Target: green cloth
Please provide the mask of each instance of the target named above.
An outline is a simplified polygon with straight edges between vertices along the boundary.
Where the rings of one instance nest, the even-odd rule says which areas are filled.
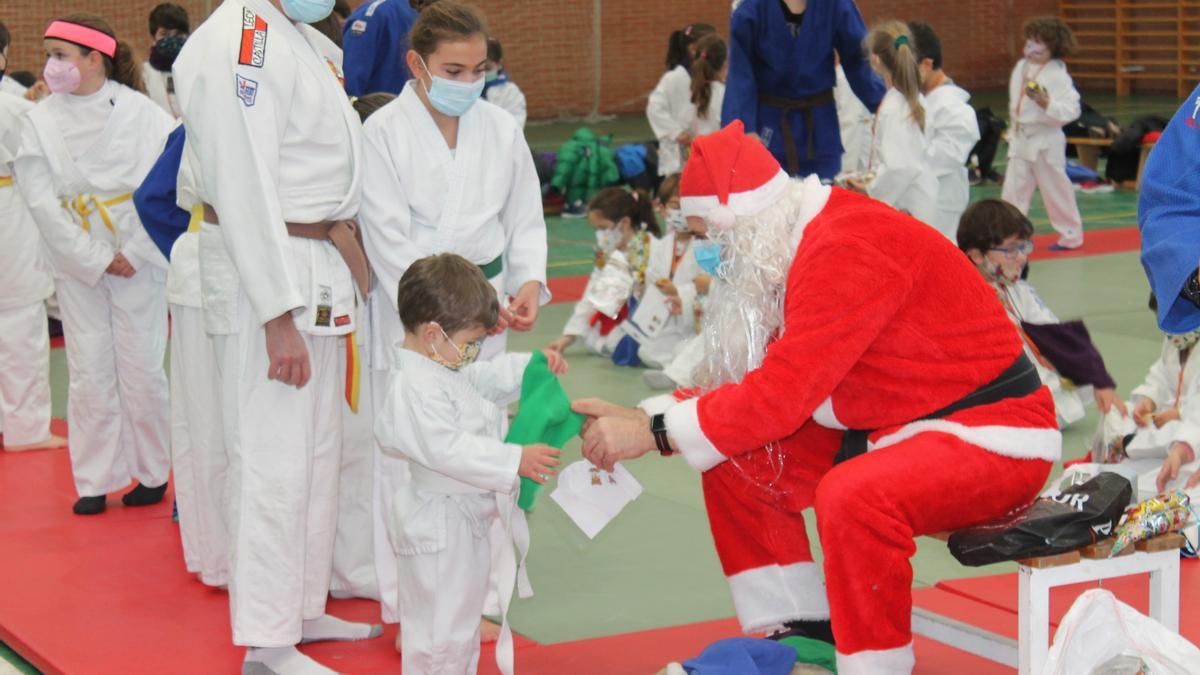
[[[490,262],[479,266],[485,277],[490,280],[500,275],[503,271],[503,256],[499,256]]]
[[[820,666],[834,673],[837,673],[835,647],[823,641],[797,636],[783,638],[779,642],[795,649],[797,653],[797,663]]]
[[[582,127],[560,149],[557,156],[555,171],[551,184],[563,194],[568,205],[581,201],[586,202],[596,192],[602,188],[617,184],[621,178],[615,154],[611,147],[612,135],[598,136],[590,128]]]
[[[505,442],[523,446],[534,444],[543,444],[562,449],[568,441],[579,433],[585,417],[570,410],[571,402],[556,376],[550,371],[546,357],[542,352],[535,352],[523,375],[518,413],[511,423]],[[542,485],[522,476],[518,504],[524,511],[531,511]]]

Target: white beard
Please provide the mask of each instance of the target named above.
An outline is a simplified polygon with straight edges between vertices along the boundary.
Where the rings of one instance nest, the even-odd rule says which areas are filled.
[[[769,342],[782,334],[784,326],[784,302],[788,277],[804,227],[824,202],[823,197],[814,211],[814,188],[821,189],[814,177],[802,181],[793,179],[780,201],[755,216],[738,218],[733,227],[718,231],[710,231],[709,238],[722,245],[722,264],[720,278],[712,287],[710,301],[702,326],[705,343],[705,358],[697,372],[697,381],[705,392],[728,383],[736,383],[762,364]]]

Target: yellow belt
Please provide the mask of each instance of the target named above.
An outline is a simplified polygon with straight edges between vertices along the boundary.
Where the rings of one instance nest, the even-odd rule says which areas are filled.
[[[90,232],[90,215],[98,214],[108,230],[115,234],[115,229],[108,208],[132,199],[132,193],[127,193],[110,199],[102,201],[94,195],[77,195],[73,201],[68,199],[63,202],[64,207],[75,212],[81,217],[83,230]]]
[[[0,176],[0,187],[8,187],[13,185],[13,176]]]

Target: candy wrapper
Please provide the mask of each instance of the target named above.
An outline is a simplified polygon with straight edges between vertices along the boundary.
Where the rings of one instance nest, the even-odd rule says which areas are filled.
[[[614,251],[608,256],[604,266],[596,272],[587,289],[584,299],[592,304],[602,314],[615,319],[630,297],[634,283],[634,278],[628,259],[622,251]]]
[[[1115,542],[1110,557],[1118,555],[1124,549],[1139,542],[1163,534],[1180,530],[1186,525],[1192,515],[1189,496],[1180,490],[1175,490],[1141,502],[1126,511],[1123,521],[1118,527]]]

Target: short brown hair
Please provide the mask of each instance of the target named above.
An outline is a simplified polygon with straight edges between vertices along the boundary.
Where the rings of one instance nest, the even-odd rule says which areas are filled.
[[[488,29],[482,12],[471,5],[451,0],[439,0],[420,8],[419,14],[410,31],[410,47],[424,59],[437,50],[440,42],[464,40],[480,34],[486,41],[488,35]]]
[[[1035,39],[1050,48],[1052,58],[1061,59],[1071,54],[1077,47],[1077,41],[1072,31],[1060,18],[1053,16],[1042,16],[1028,19],[1023,26],[1023,32],[1026,39]]]
[[[659,203],[664,205],[674,197],[680,196],[680,189],[681,173],[673,173],[664,177],[658,187],[657,196]]]
[[[482,327],[490,330],[499,321],[499,304],[496,290],[488,281],[478,266],[455,254],[445,253],[416,260],[403,274],[398,286],[398,302],[400,318],[407,332],[415,333],[420,325],[427,323],[437,323],[448,335],[460,330]]]
[[[1003,243],[1005,239],[1015,236],[1021,239],[1030,239],[1034,232],[1032,224],[1014,205],[1000,199],[990,198],[971,204],[961,216],[957,232],[957,242],[960,249],[965,252],[974,249],[985,252]]]
[[[395,99],[397,96],[389,92],[372,92],[356,98],[352,100],[352,106],[359,116],[361,121],[365,122],[368,117]]]

